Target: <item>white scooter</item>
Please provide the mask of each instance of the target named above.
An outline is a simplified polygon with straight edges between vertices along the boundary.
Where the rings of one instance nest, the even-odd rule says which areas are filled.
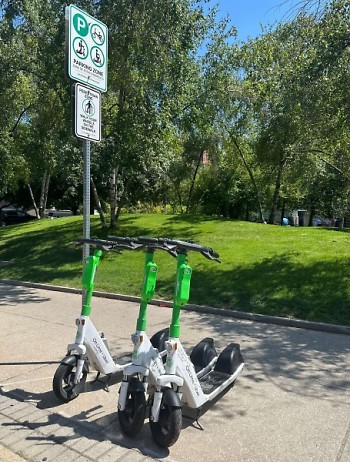
[[[94,255],[87,257],[84,263],[82,282],[82,286],[85,293],[83,306],[79,318],[76,320],[77,330],[75,342],[68,345],[66,355],[61,362],[54,375],[53,380],[53,390],[57,398],[62,402],[68,402],[76,398],[80,393],[83,390],[90,367],[97,371],[97,375],[95,381],[99,379],[100,374],[104,374],[108,377],[104,387],[108,392],[108,384],[112,375],[123,370],[131,361],[130,356],[118,358],[118,362],[115,362],[110,353],[107,340],[103,333],[98,332],[90,319],[91,307],[91,301],[93,293],[95,276],[103,251],[109,251],[134,250],[140,247],[132,238],[118,238],[118,240],[110,241],[99,239],[91,239],[85,238],[75,241],[81,244],[89,244],[95,247]]]
[[[168,331],[164,330],[157,332],[150,340],[146,333],[147,323],[147,306],[153,297],[155,291],[157,272],[158,267],[154,260],[154,252],[159,247],[157,243],[144,242],[142,238],[138,238],[136,242],[146,247],[144,274],[143,283],[139,313],[136,326],[136,332],[130,336],[133,344],[132,363],[123,368],[123,380],[120,387],[118,403],[118,415],[120,427],[124,434],[128,436],[135,436],[141,429],[144,423],[146,412],[146,394],[153,395],[156,385],[156,379],[165,373],[164,364],[162,358],[166,353],[163,346],[168,338]],[[165,250],[171,253],[172,249],[170,247]],[[107,239],[114,240],[113,235]]]
[[[169,338],[165,343],[167,354],[166,358],[165,373],[156,377],[156,389],[152,397],[150,405],[150,426],[153,438],[161,447],[168,447],[174,444],[180,435],[182,424],[182,405],[186,404],[189,408],[195,409],[198,417],[204,405],[212,401],[231,386],[244,367],[244,363],[238,343],[231,343],[217,356],[210,339],[205,339],[194,348],[189,359],[180,341],[180,309],[189,301],[190,284],[192,269],[187,263],[187,251],[197,251],[207,258],[218,261],[219,255],[210,248],[204,247],[193,243],[163,239],[157,240],[164,245],[175,246],[177,254],[177,261],[176,284]],[[205,361],[201,364],[204,357]]]

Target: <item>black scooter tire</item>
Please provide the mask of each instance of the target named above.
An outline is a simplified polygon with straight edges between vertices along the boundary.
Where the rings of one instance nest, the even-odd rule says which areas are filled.
[[[78,384],[73,384],[74,370],[76,369],[77,359],[72,357],[72,360],[65,363],[61,363],[57,369],[54,375],[53,380],[53,390],[57,398],[62,402],[67,403],[73,400],[78,397],[80,393],[84,388],[87,376],[87,370],[83,369],[82,378]]]
[[[127,436],[133,437],[140,432],[143,426],[146,414],[146,402],[145,395],[144,391],[136,390],[131,390],[129,388],[127,396],[125,409],[122,411],[118,409],[118,418],[120,427],[123,433]]]
[[[158,422],[154,422],[150,419],[150,428],[154,441],[161,447],[165,448],[174,445],[179,438],[182,427],[182,411],[180,407],[175,407],[170,404],[167,399],[163,397],[161,404],[159,418]],[[171,388],[164,393],[176,393]],[[151,413],[152,404],[151,402],[150,413]]]

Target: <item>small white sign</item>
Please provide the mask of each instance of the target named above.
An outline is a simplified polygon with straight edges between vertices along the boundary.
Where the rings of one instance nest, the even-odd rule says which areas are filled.
[[[84,86],[80,84],[75,84],[75,136],[84,139],[97,142],[101,141],[101,94],[100,92]]]
[[[107,26],[74,5],[70,5],[67,9],[69,29],[68,40],[68,74],[71,79],[85,84],[103,92],[107,91],[107,73],[108,39],[108,30]]]

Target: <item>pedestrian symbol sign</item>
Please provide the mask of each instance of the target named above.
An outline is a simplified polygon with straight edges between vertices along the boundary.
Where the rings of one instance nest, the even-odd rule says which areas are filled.
[[[107,66],[108,44],[108,30],[106,25],[91,16],[74,5],[70,5],[66,10],[68,23],[67,46],[67,53],[68,63],[67,68],[69,77],[74,80],[94,88],[103,92],[107,91]]]
[[[101,141],[101,96],[100,92],[79,84],[75,84],[75,109],[74,132],[75,136],[84,139],[97,142]]]

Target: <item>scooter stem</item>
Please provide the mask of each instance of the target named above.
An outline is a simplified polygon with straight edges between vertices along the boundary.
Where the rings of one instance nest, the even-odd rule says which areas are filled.
[[[173,308],[172,313],[172,319],[169,334],[170,338],[180,338],[180,313],[181,307],[186,305],[189,299],[190,291],[190,284],[192,272],[192,268],[186,263],[187,255],[186,253],[178,253],[177,260],[176,283],[174,298]]]
[[[94,255],[86,258],[83,269],[82,284],[83,290],[85,290],[81,315],[85,316],[89,316],[91,312],[91,302],[93,293],[96,270],[103,252],[97,249],[94,253]]]
[[[155,293],[156,281],[157,272],[158,268],[157,264],[153,261],[154,255],[154,249],[147,249],[145,256],[144,278],[143,283],[139,313],[136,329],[139,331],[145,331],[147,323],[146,317],[147,311],[147,305],[152,299]]]

